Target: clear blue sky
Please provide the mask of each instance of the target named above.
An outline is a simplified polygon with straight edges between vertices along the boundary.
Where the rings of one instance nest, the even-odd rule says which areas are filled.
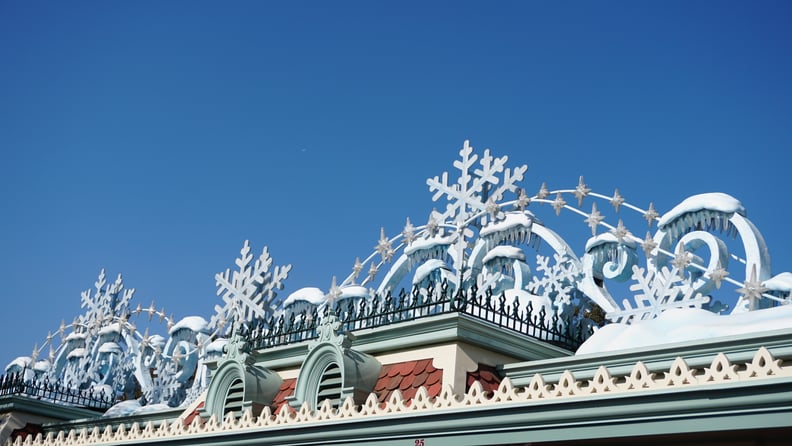
[[[545,180],[551,188],[573,188],[581,174],[596,192],[611,193],[615,187],[633,204],[645,206],[652,200],[661,213],[691,194],[721,190],[740,199],[770,245],[775,273],[792,270],[789,181],[792,128],[792,4],[786,1],[540,2],[30,2],[0,0],[0,337],[0,366],[30,350],[61,323],[80,315],[80,291],[91,287],[100,269],[124,274],[126,284],[137,289],[135,301],[147,306],[152,300],[177,317],[212,314],[216,298],[214,274],[232,265],[245,238],[258,251],[267,244],[277,264],[294,264],[283,295],[305,286],[329,287],[332,276],[347,276],[356,256],[367,257],[376,243],[382,225],[390,235],[401,231],[406,216],[421,225],[434,205],[424,180],[451,168],[463,140],[530,167],[523,184],[532,192]],[[583,241],[589,229],[573,218]],[[553,214],[546,205],[544,221],[553,228]]]

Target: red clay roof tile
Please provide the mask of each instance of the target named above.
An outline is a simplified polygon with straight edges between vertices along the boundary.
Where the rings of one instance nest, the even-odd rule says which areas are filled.
[[[497,372],[497,368],[483,364],[479,364],[478,370],[468,373],[466,381],[466,389],[467,391],[474,382],[478,381],[484,390],[490,392],[495,390],[500,386],[501,379]]]
[[[441,381],[440,383],[439,381],[434,384],[428,387],[427,388],[427,392],[429,396],[434,397],[440,394],[440,393],[442,389]]]
[[[272,403],[272,407],[277,411],[282,406],[286,404],[286,397],[290,396],[293,394],[296,387],[296,378],[291,378],[283,381],[280,388],[278,392],[274,398]]]
[[[442,379],[442,373],[437,373],[437,369],[434,370],[436,371],[430,372],[428,377],[423,385],[424,387],[428,387],[435,384],[436,383],[440,382]]]
[[[379,377],[374,389],[380,403],[386,403],[392,396],[397,388],[402,394],[402,398],[408,401],[414,397],[419,387],[432,387],[427,389],[430,396],[435,396],[439,394],[442,386],[442,370],[432,366],[432,358],[383,365],[380,371]]]
[[[430,375],[429,373],[424,371],[416,376],[415,377],[413,382],[413,386],[419,387],[424,385],[427,379]]]
[[[432,361],[432,359],[426,359],[418,361],[417,361],[413,369],[413,373],[415,374],[419,374],[423,372],[431,365]]]

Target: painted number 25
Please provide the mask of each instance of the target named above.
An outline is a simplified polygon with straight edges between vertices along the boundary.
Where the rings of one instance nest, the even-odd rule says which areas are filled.
[[[425,446],[425,442],[424,439],[415,439],[414,442],[414,446]]]

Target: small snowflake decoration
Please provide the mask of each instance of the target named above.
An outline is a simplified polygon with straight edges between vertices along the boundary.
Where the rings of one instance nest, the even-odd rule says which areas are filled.
[[[283,282],[288,276],[292,265],[278,266],[270,271],[273,261],[268,252],[268,248],[264,247],[261,255],[254,263],[248,239],[240,251],[241,255],[235,262],[239,269],[235,271],[228,269],[224,272],[216,274],[215,278],[218,288],[217,294],[221,296],[224,304],[215,306],[216,314],[212,316],[209,326],[212,330],[223,333],[227,332],[229,325],[233,326],[240,323],[247,326],[253,321],[258,319],[267,323],[280,307],[280,302],[276,300],[276,290],[283,289]]]
[[[554,263],[550,266],[550,260],[548,256],[537,255],[537,263],[536,272],[542,272],[541,278],[537,275],[533,276],[530,285],[531,290],[534,294],[548,297],[553,303],[560,313],[568,306],[572,303],[573,296],[575,289],[575,284],[579,282],[583,276],[583,272],[579,264],[568,254],[555,253],[553,256]]]
[[[668,309],[681,308],[699,308],[709,302],[710,298],[696,292],[681,276],[677,267],[673,266],[671,270],[664,266],[661,270],[645,269],[634,265],[632,278],[637,282],[630,286],[630,290],[636,292],[634,296],[634,305],[627,298],[622,301],[622,309],[607,314],[607,318],[615,322],[630,323],[635,321],[652,319]]]

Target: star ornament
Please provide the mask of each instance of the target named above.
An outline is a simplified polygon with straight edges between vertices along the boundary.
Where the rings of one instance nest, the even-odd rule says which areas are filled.
[[[560,192],[558,192],[556,196],[556,197],[552,203],[552,207],[553,207],[555,211],[557,216],[559,216],[561,211],[567,203],[566,202],[563,198]]]
[[[681,243],[674,258],[671,263],[679,272],[684,271],[691,262],[691,258],[689,252],[685,251],[684,247]]]
[[[490,197],[487,201],[485,205],[485,211],[489,214],[491,221],[494,221],[500,210],[500,208],[498,204],[494,198]]]
[[[575,197],[578,199],[578,207],[581,207],[583,200],[591,191],[584,182],[583,176],[580,176],[578,184],[574,192]]]
[[[415,232],[415,228],[408,217],[404,228],[402,232],[403,238],[404,236],[405,243],[410,244],[416,239]]]
[[[722,267],[719,261],[717,268],[710,272],[709,275],[710,278],[714,283],[717,289],[720,289],[722,281],[727,277],[730,273]]]
[[[332,307],[335,303],[340,297],[342,293],[340,288],[337,285],[337,281],[335,276],[333,276],[328,294],[326,296],[329,305]]]
[[[359,257],[356,257],[355,262],[353,266],[353,278],[356,279],[358,278],[363,269],[363,265],[360,260]]]
[[[390,240],[385,236],[384,226],[381,230],[381,235],[379,240],[375,248],[376,252],[380,254],[384,262],[385,261],[389,261],[393,254],[393,249]]]
[[[659,215],[655,209],[653,203],[650,202],[650,204],[648,210],[644,213],[644,217],[647,221],[650,227],[651,227],[654,222],[659,216]]]
[[[373,262],[372,262],[368,271],[367,280],[368,282],[372,282],[379,271],[379,269],[377,265]]]
[[[592,236],[596,236],[597,227],[604,218],[597,208],[596,203],[592,203],[592,210],[589,216],[584,220],[592,230]]]
[[[537,194],[537,198],[541,199],[545,199],[549,194],[548,188],[547,187],[546,182],[543,182],[538,193]]]
[[[436,211],[433,210],[430,214],[429,218],[426,225],[426,230],[430,237],[433,237],[438,234],[439,230],[439,225],[437,221],[434,216]]]
[[[764,287],[761,281],[757,279],[756,265],[753,265],[751,275],[749,279],[745,281],[743,287],[736,290],[736,291],[749,301],[749,309],[754,310],[756,307],[756,301],[762,298],[762,296],[768,289]]]
[[[646,237],[641,244],[641,246],[647,256],[650,256],[655,249],[657,248],[658,244],[654,240],[649,232],[647,230]]]
[[[617,213],[618,213],[621,205],[623,204],[625,200],[624,199],[620,194],[618,189],[615,189],[612,199],[611,198],[610,203],[614,208]]]
[[[624,226],[623,221],[619,219],[617,226],[610,231],[616,238],[619,243],[623,243],[625,238],[629,236],[630,234],[629,230]]]
[[[515,208],[521,211],[523,211],[529,206],[530,202],[530,197],[526,194],[524,189],[520,189],[517,200],[514,205]]]

